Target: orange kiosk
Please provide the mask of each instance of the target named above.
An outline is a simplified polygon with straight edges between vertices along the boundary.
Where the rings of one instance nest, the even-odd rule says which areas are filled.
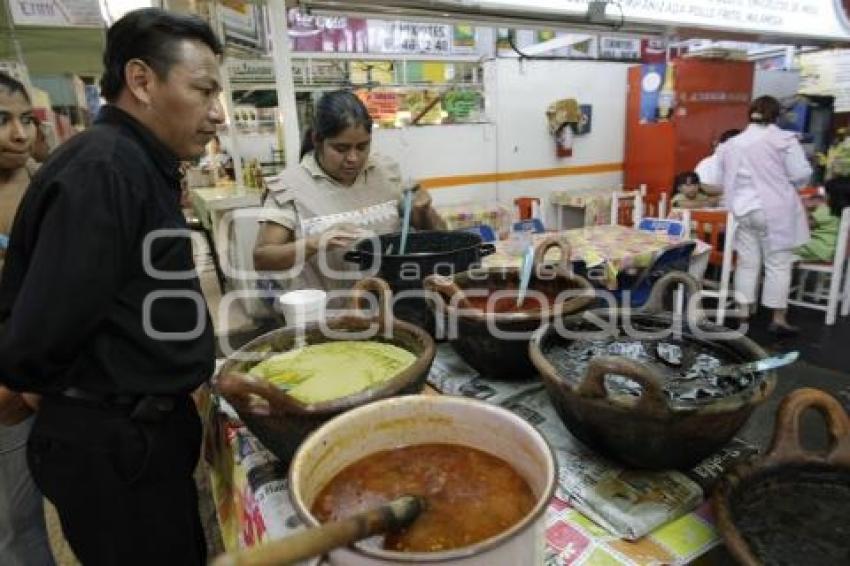
[[[642,65],[630,68],[628,74],[627,114],[624,185],[630,189],[646,184],[649,199],[656,198],[661,191],[671,193],[674,176],[679,172],[693,170],[697,163],[712,152],[714,142],[722,132],[732,128],[744,129],[748,121],[747,115],[752,92],[754,67],[751,62],[682,58],[671,60],[672,74],[668,69],[662,90],[673,91],[673,104],[668,118],[651,120],[641,111],[644,83]]]

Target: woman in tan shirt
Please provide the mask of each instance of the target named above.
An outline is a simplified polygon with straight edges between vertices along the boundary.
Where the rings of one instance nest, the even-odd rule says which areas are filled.
[[[44,520],[42,498],[30,476],[26,460],[26,443],[32,423],[33,401],[0,385],[0,564],[12,566],[31,564],[53,565],[53,560],[49,547]],[[0,72],[0,274],[11,228],[17,209],[29,184],[31,172],[27,166],[36,131],[30,99],[21,83]]]
[[[270,180],[259,219],[261,226],[253,256],[256,269],[263,271],[283,271],[295,268],[291,274],[277,279],[288,289],[313,288],[328,290],[350,287],[354,281],[330,273],[327,268],[340,272],[349,270],[341,256],[354,242],[369,233],[384,234],[400,230],[399,205],[404,187],[398,164],[388,159],[370,154],[372,121],[363,102],[349,91],[336,91],[324,94],[318,104],[314,124],[305,137],[299,164],[288,168],[279,176]],[[414,193],[411,224],[418,229],[442,228],[443,223],[433,208],[427,191],[420,189]]]

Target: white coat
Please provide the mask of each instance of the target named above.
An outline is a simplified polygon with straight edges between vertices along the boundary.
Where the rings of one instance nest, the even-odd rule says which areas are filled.
[[[774,125],[750,124],[746,130],[723,144],[718,150],[719,177],[723,180],[726,204],[737,218],[760,208],[768,220],[767,251],[790,250],[809,241],[808,224],[803,206],[796,187],[803,186],[810,178],[812,170],[794,133],[785,131]]]

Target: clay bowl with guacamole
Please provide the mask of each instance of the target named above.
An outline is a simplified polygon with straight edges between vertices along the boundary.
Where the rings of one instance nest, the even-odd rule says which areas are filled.
[[[333,417],[355,407],[392,396],[421,392],[435,356],[434,340],[419,327],[392,318],[390,305],[391,293],[389,286],[382,279],[368,278],[355,285],[352,302],[353,309],[359,308],[366,293],[371,292],[378,297],[378,315],[373,317],[368,311],[351,310],[346,314],[307,324],[301,328],[286,327],[263,334],[229,356],[213,380],[214,388],[235,410],[242,421],[261,442],[283,462],[289,462],[295,451],[307,435]]]

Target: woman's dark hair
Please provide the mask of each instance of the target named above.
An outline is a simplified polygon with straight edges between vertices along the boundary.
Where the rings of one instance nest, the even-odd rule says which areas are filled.
[[[741,133],[741,129],[730,129],[725,131],[719,136],[718,141],[718,145],[724,143],[733,137],[734,137]]]
[[[764,124],[772,124],[776,122],[781,114],[782,108],[780,103],[776,98],[769,96],[761,96],[753,101],[750,106],[749,119],[751,123]]]
[[[186,40],[195,40],[207,45],[217,56],[223,53],[221,44],[208,24],[198,16],[178,14],[155,8],[146,8],[129,12],[110,27],[107,33],[106,46],[103,57],[104,73],[100,83],[102,96],[109,102],[115,101],[125,85],[124,69],[128,61],[140,59],[150,66],[160,79],[165,79],[173,65],[179,61],[181,51],[178,47],[179,43]]]
[[[692,171],[688,171],[684,172],[681,172],[674,177],[673,188],[673,194],[679,193],[679,186],[687,184],[700,184],[700,179],[697,173]]]
[[[6,90],[10,94],[21,94],[27,103],[31,104],[31,99],[24,85],[19,81],[5,73],[0,72],[0,89]]]
[[[300,155],[301,158],[315,149],[314,136],[319,143],[328,138],[338,135],[346,129],[352,127],[363,127],[368,133],[372,131],[373,121],[364,103],[352,92],[345,90],[340,90],[325,93],[317,103],[316,113],[312,126],[308,128],[303,137]]]
[[[827,203],[833,216],[840,217],[844,208],[850,206],[850,176],[838,176],[831,179],[825,183],[825,187],[827,198]]]

